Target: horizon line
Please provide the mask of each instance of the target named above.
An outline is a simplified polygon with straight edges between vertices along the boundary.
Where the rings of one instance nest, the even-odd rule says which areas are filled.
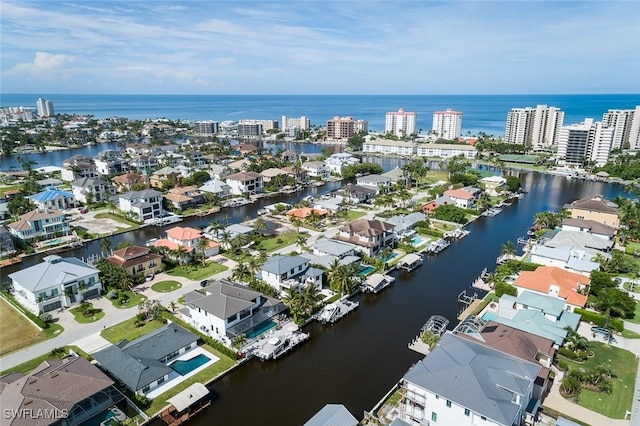
[[[70,95],[93,96],[203,96],[300,96],[340,96],[344,97],[355,96],[596,96],[619,95],[640,95],[640,92],[621,92],[599,93],[514,93],[510,94],[502,93],[483,93],[451,94],[437,94],[433,93],[413,94],[404,94],[400,93],[394,94],[377,93],[369,94],[321,94],[317,93],[295,94],[279,94],[275,93],[269,94],[236,94],[232,93],[218,94],[213,93],[209,94],[177,93],[94,93],[52,92],[48,93],[36,92],[10,92],[4,93],[0,92],[0,96],[7,95],[35,95],[39,96],[50,95]]]

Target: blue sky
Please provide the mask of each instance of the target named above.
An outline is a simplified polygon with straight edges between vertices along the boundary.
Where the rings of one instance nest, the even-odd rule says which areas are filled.
[[[289,94],[468,94],[559,93],[640,93],[640,1],[446,1],[353,1],[349,0],[295,1],[154,1],[0,0],[1,92],[8,93]]]

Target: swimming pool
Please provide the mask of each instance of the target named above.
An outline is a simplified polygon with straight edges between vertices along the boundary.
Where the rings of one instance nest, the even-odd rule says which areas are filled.
[[[359,274],[359,275],[364,276],[366,276],[372,273],[376,268],[372,266],[365,265],[360,269]]]
[[[398,256],[399,255],[393,252],[390,255],[385,258],[381,259],[385,262],[388,262]]]
[[[482,320],[486,321],[490,321],[495,319],[497,317],[496,314],[495,314],[491,312],[486,312],[481,316]]]
[[[416,246],[416,247],[426,243],[426,240],[419,236],[417,236],[412,239],[412,245]]]
[[[210,361],[210,358],[203,354],[200,354],[188,360],[178,360],[169,365],[171,368],[183,376],[187,374]]]
[[[249,331],[246,334],[247,339],[253,339],[257,337],[272,328],[276,326],[276,322],[275,322],[271,320],[266,320],[259,324],[254,327]]]

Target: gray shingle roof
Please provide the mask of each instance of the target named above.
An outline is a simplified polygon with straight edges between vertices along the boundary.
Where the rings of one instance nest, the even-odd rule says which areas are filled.
[[[308,260],[300,256],[288,256],[276,255],[267,260],[262,267],[264,271],[275,274],[282,274],[300,266],[302,266],[308,263]]]
[[[405,380],[431,392],[501,424],[508,425],[514,424],[520,409],[529,402],[523,397],[522,406],[512,402],[515,394],[523,395],[531,387],[541,367],[537,365],[449,333],[446,333],[442,338],[434,350],[421,361],[414,365],[404,376]]]
[[[140,191],[130,191],[119,195],[120,198],[132,200],[137,198],[146,199],[154,197],[162,196],[162,194],[155,190],[144,190]]]
[[[82,278],[99,272],[97,269],[89,265],[74,257],[63,258],[56,255],[51,255],[44,258],[42,263],[18,271],[9,275],[12,280],[31,292],[35,292]]]
[[[320,252],[339,257],[341,257],[350,252],[354,250],[356,246],[346,243],[331,239],[321,238],[316,241],[312,247]]]
[[[359,421],[341,404],[327,404],[310,419],[303,426],[357,426]]]

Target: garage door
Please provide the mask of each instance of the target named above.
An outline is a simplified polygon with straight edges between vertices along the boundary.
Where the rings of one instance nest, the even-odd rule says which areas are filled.
[[[98,289],[94,289],[84,293],[83,298],[86,299],[87,299],[99,296],[99,291]]]
[[[62,306],[61,301],[57,301],[48,305],[43,306],[43,311],[45,312],[49,312],[56,309],[60,309]]]

